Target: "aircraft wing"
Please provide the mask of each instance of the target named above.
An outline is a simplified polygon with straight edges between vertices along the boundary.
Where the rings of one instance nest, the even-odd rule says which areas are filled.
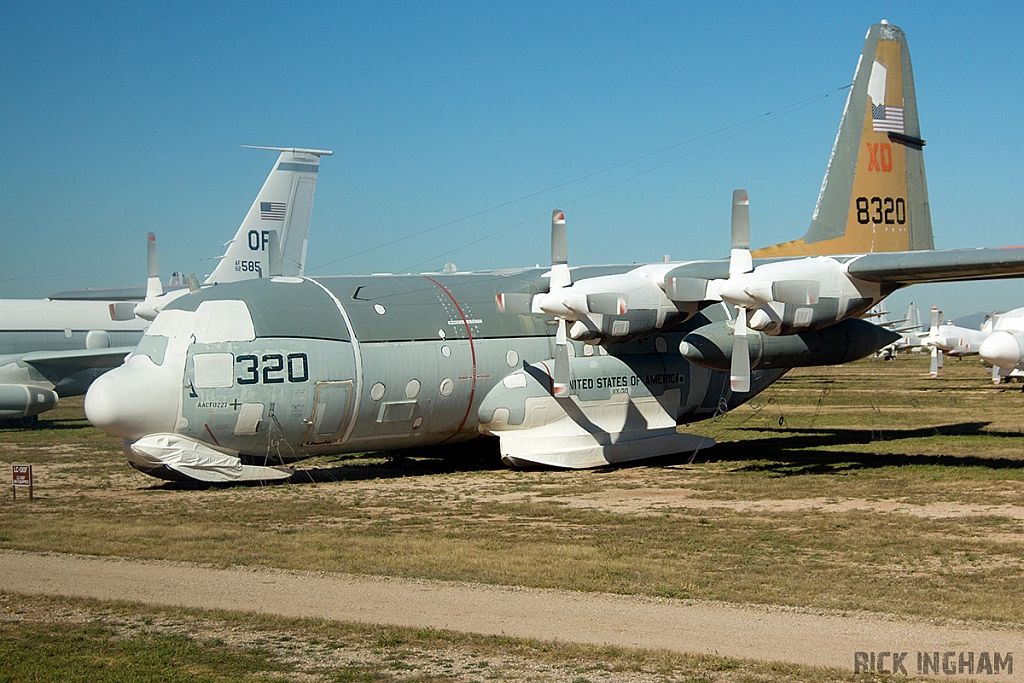
[[[889,285],[902,286],[919,283],[947,282],[1018,277],[1024,272],[1024,247],[991,248],[877,253],[864,254],[847,262],[847,272],[852,277],[865,281]]]
[[[930,250],[895,252],[877,252],[858,255],[830,256],[845,265],[849,276],[864,281],[900,287],[913,284],[1011,278],[1024,275],[1024,247],[1000,247],[945,250]],[[712,260],[684,263],[668,272],[666,277],[707,279],[725,279],[729,277],[729,260]],[[771,263],[799,260],[800,256],[787,258],[753,259],[754,268]]]
[[[68,290],[49,295],[47,299],[54,300],[87,301],[144,301],[147,291],[146,285],[121,288],[106,288],[75,290]],[[163,285],[164,292],[176,291],[186,289],[187,285]]]
[[[111,347],[109,348],[57,351],[37,351],[27,353],[21,356],[21,360],[36,367],[45,374],[52,369],[58,369],[66,373],[78,369],[96,368],[97,369],[119,367],[124,361],[125,357],[133,351],[135,347]]]

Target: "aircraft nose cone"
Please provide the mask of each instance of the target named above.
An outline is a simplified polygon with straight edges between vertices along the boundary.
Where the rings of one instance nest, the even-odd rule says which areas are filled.
[[[1021,359],[1021,348],[1013,334],[1005,331],[995,331],[984,340],[979,349],[979,355],[986,361],[1005,370],[1011,370],[1017,366]]]
[[[181,388],[180,377],[177,382],[145,356],[131,357],[123,366],[102,375],[93,382],[86,396],[84,407],[87,418],[98,428],[129,440],[135,440],[149,434],[173,431],[178,415]]]

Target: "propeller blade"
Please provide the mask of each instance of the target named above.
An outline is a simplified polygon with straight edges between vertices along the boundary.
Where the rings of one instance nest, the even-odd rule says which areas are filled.
[[[737,306],[737,314],[733,339],[733,344],[730,373],[730,385],[733,392],[738,393],[744,393],[750,391],[750,364],[747,334],[746,310]]]
[[[733,194],[731,237],[731,246],[729,272],[730,277],[753,270],[752,261],[749,248],[750,242],[749,200],[746,190],[735,190]]]
[[[749,200],[747,191],[742,189],[736,189],[733,194],[731,232],[732,238],[731,249],[741,249],[750,250],[750,231]]]
[[[820,282],[816,280],[779,280],[772,283],[772,300],[780,302],[800,306],[815,305],[818,301],[820,290]]]
[[[938,373],[939,366],[938,355],[939,352],[936,346],[931,346],[931,351],[930,372],[929,370],[930,377],[937,377]]]
[[[160,280],[156,240],[154,233],[150,232],[147,238],[147,287],[146,298],[149,299],[163,295],[163,289]]]
[[[559,318],[556,336],[555,360],[553,374],[553,393],[556,398],[569,397],[569,386],[570,370],[568,354],[566,320]]]
[[[565,287],[572,283],[567,263],[567,242],[565,218],[562,210],[557,209],[552,212],[551,233],[551,260],[552,268],[551,272],[550,289]]]
[[[532,313],[532,295],[524,293],[500,293],[495,296],[497,309],[499,313],[508,314],[528,314]]]
[[[551,248],[551,259],[552,265],[563,264],[567,264],[567,239],[564,212],[556,208],[552,213]]]
[[[612,293],[599,293],[587,295],[586,299],[588,312],[607,315],[624,315],[627,311],[628,297],[627,295]]]
[[[937,348],[937,365],[938,369],[942,369],[944,367],[943,358],[943,352],[941,348]]]
[[[749,250],[743,249],[734,249],[730,252],[729,275],[731,277],[753,271],[752,258]]]

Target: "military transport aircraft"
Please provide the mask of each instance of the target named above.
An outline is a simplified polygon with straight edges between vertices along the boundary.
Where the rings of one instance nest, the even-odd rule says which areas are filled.
[[[144,300],[139,302],[141,288],[68,291],[43,300],[20,300],[0,299],[0,419],[15,419],[28,428],[38,423],[38,415],[55,407],[60,396],[82,395],[97,376],[122,363],[158,311],[168,302],[188,292],[187,287],[163,294],[155,252],[155,237],[149,233],[149,279]],[[214,272],[205,280],[209,284],[263,277],[269,273],[302,276],[319,158],[332,152],[321,150],[262,148],[280,152],[279,158]]]
[[[884,310],[884,302],[874,306],[863,319],[902,335],[899,339],[875,352],[874,356],[890,360],[895,358],[899,352],[922,346],[919,340],[919,335],[923,333],[918,310],[915,302],[910,302],[904,318],[896,320],[889,319],[889,313]]]
[[[861,358],[900,336],[857,318],[896,289],[914,283],[1024,275],[1024,250],[996,249],[934,251],[916,101],[906,40],[900,28],[883,22],[869,29],[809,230],[801,239],[750,252],[747,192],[733,193],[733,248],[729,260],[569,267],[565,214],[553,211],[551,267],[478,272],[328,277],[277,277],[207,288],[166,305],[126,363],[95,381],[86,397],[85,412],[94,425],[124,438],[129,464],[155,477],[213,482],[288,478],[286,464],[316,454],[418,448],[496,435],[505,463],[583,468],[693,450],[709,441],[676,428],[736,407],[761,392],[792,367],[840,363]]]
[[[924,347],[929,349],[931,354],[930,377],[938,377],[938,372],[943,366],[944,355],[960,358],[979,354],[980,348],[993,329],[994,318],[988,318],[979,330],[956,325],[951,322],[941,324],[941,311],[936,307],[931,308],[931,323],[927,333],[908,334],[901,340],[909,347]]]

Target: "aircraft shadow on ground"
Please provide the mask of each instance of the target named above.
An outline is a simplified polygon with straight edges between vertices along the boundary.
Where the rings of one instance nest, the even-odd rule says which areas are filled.
[[[292,478],[272,482],[246,482],[216,483],[166,481],[157,483],[150,488],[157,490],[193,490],[240,486],[267,486],[287,484],[302,484],[391,479],[466,472],[498,470],[506,469],[501,460],[496,439],[484,439],[456,445],[411,450],[398,453],[370,452],[351,455],[339,455],[327,466],[303,468],[303,461],[294,462],[296,468]]]
[[[387,479],[467,472],[505,469],[499,457],[480,459],[412,456],[389,457],[385,463],[361,464],[344,464],[337,467],[325,467],[305,469],[297,469],[292,477],[286,481],[293,484]]]
[[[882,441],[889,442],[938,436],[987,436],[1021,438],[1018,432],[983,431],[989,422],[965,422],[914,429],[870,429],[779,428],[770,436],[743,441],[723,443],[694,453],[681,453],[590,470],[596,473],[612,474],[627,467],[665,467],[695,463],[737,463],[736,471],[776,473],[783,476],[835,473],[912,465],[936,465],[952,467],[984,467],[992,469],[1024,469],[1024,460],[993,456],[965,456],[905,453],[870,453],[848,450],[815,450]],[[505,469],[501,461],[496,440],[488,440],[410,451],[403,454],[370,453],[340,456],[331,462],[337,466],[302,468],[300,461],[293,477],[272,484],[301,484],[390,479]],[[151,488],[176,490],[218,487],[270,485],[266,483],[211,484],[183,482],[161,482]],[[740,428],[740,431],[763,432],[761,428]]]
[[[1019,432],[1004,432],[982,431],[988,422],[965,422],[924,428],[904,429],[778,429],[772,436],[744,441],[718,444],[713,448],[699,452],[693,463],[749,463],[737,468],[738,471],[767,471],[789,476],[805,474],[824,474],[885,467],[916,465],[937,465],[953,467],[983,467],[993,469],[1024,469],[1024,460],[997,456],[906,453],[870,453],[848,450],[814,450],[827,447],[831,448],[882,441],[889,442],[938,436],[988,436],[1021,438]],[[665,457],[660,464],[667,465],[691,462],[690,453]],[[751,427],[748,431],[762,431]]]
[[[69,420],[61,419],[41,419],[36,427],[26,427],[17,420],[12,419],[0,421],[0,432],[28,432],[45,430],[60,431],[80,431],[93,428],[91,424],[86,420],[82,419],[73,419]]]

